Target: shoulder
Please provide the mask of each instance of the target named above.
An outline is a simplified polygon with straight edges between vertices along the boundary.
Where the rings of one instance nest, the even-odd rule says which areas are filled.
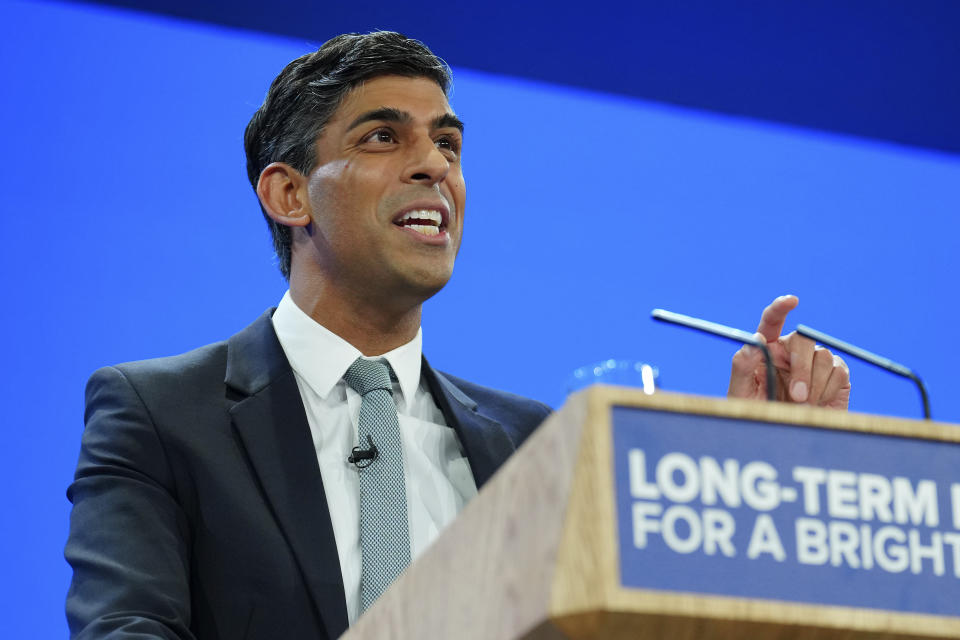
[[[445,372],[437,372],[468,396],[477,402],[478,406],[483,407],[502,405],[516,410],[529,411],[542,415],[548,414],[553,411],[549,406],[536,400],[505,391],[478,384],[450,374]]]
[[[516,443],[521,442],[553,412],[551,407],[536,400],[505,391],[478,384],[444,372],[436,373],[470,400],[476,403],[478,412],[498,422],[509,430]]]
[[[182,400],[198,392],[209,391],[215,386],[222,389],[225,374],[227,357],[227,343],[223,341],[207,345],[179,355],[122,363],[101,368],[92,374],[87,385],[87,401],[101,388],[120,385],[128,387],[143,399],[147,398],[158,399],[168,396],[171,401]]]
[[[87,398],[102,385],[118,385],[130,388],[144,401],[150,400],[174,407],[184,407],[203,398],[223,400],[227,386],[238,386],[243,390],[262,385],[290,369],[270,322],[273,309],[269,309],[250,325],[226,340],[209,344],[179,355],[123,363],[100,369],[92,375],[87,386]]]
[[[77,470],[78,476],[90,468],[96,467],[95,460],[122,459],[153,477],[171,482],[172,473],[163,461],[172,450],[171,445],[193,437],[200,425],[213,426],[226,419],[224,376],[226,347],[221,342],[180,355],[119,364],[98,369],[90,377],[86,385],[81,460]]]

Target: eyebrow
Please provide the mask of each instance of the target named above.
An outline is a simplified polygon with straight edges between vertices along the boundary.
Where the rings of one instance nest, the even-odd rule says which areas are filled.
[[[412,122],[413,118],[410,113],[395,108],[387,107],[383,107],[363,113],[359,116],[347,127],[347,132],[365,123],[373,121],[378,121],[393,122],[405,124]],[[462,133],[464,129],[464,123],[456,116],[450,113],[446,113],[436,117],[433,121],[432,125],[434,129],[449,127],[456,128]]]
[[[462,134],[464,130],[464,123],[456,116],[450,113],[446,113],[435,118],[433,125],[434,129],[451,127],[450,128],[457,128]]]

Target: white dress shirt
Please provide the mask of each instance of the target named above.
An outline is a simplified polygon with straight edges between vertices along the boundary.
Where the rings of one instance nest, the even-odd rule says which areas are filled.
[[[361,396],[344,382],[343,376],[351,364],[362,355],[356,348],[312,319],[295,304],[287,291],[272,318],[275,331],[294,372],[312,435],[336,542],[344,585],[349,623],[353,624],[358,616],[361,563],[359,524],[359,480],[357,468],[346,460],[358,443],[357,428]],[[418,557],[477,492],[475,480],[455,431],[447,426],[421,375],[422,331],[412,341],[377,358],[387,360],[395,373],[393,395],[397,407],[403,452],[411,559]]]

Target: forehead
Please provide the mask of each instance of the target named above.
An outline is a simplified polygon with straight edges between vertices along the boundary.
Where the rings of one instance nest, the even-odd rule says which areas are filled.
[[[433,80],[423,77],[410,77],[387,75],[369,79],[348,92],[328,124],[345,126],[357,116],[365,112],[386,107],[408,112],[416,120],[431,120],[438,115],[453,112],[441,87]]]

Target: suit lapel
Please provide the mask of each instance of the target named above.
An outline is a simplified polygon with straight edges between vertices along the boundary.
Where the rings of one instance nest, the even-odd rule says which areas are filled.
[[[464,393],[449,380],[430,366],[424,357],[423,362],[423,370],[432,394],[449,425],[453,427],[464,446],[478,489],[482,487],[502,464],[515,450],[515,446],[500,423],[480,413],[476,402]]]
[[[232,420],[278,522],[296,557],[330,638],[337,638],[348,626],[344,590],[335,540],[321,476],[308,424],[296,380],[272,327],[272,310],[264,314],[253,325],[229,339],[226,384],[243,396],[230,410]]]
[[[344,590],[337,549],[321,476],[306,416],[294,375],[273,330],[270,310],[244,330],[229,339],[226,383],[239,397],[230,410],[232,420],[275,516],[296,557],[329,637],[338,638],[348,627]],[[423,371],[432,394],[449,425],[453,427],[464,446],[478,488],[482,487],[516,448],[500,423],[480,413],[476,403],[445,377],[431,368],[424,358]]]

